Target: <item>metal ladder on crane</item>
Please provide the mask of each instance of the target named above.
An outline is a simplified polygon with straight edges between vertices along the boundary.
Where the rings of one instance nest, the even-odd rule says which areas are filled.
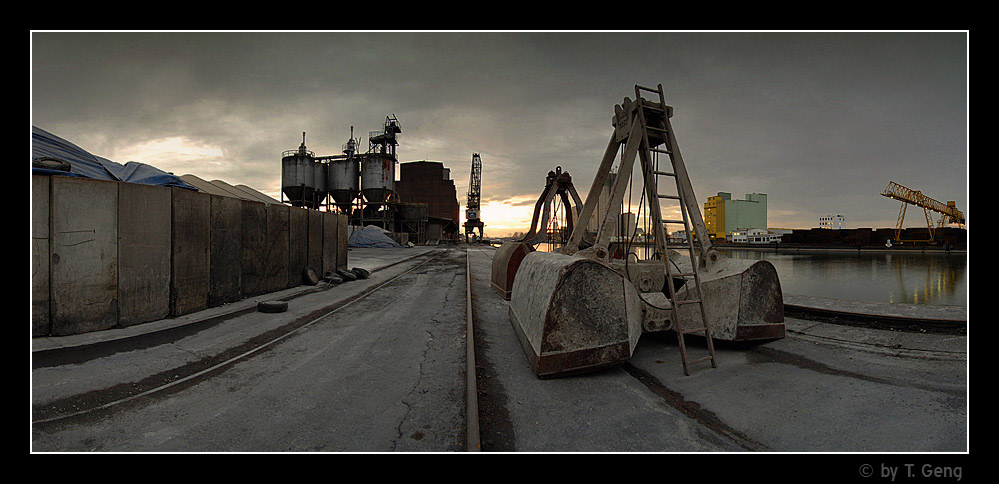
[[[690,375],[689,366],[710,360],[712,368],[717,368],[717,361],[710,328],[702,295],[698,271],[699,259],[693,245],[693,232],[687,206],[688,198],[693,196],[692,190],[685,190],[690,184],[669,120],[671,109],[666,105],[662,84],[656,89],[635,85],[635,92],[638,105],[635,122],[641,123],[642,140],[639,149],[649,207],[651,222],[654,226],[656,250],[661,254],[665,267],[665,277],[671,303],[670,311],[677,335],[684,375]],[[671,224],[682,225],[686,234],[687,246],[691,264],[691,272],[681,272],[671,269],[666,242],[667,238],[666,226]],[[689,361],[685,340],[685,335],[701,333],[705,338],[709,355]],[[698,304],[702,327],[685,328],[679,316],[679,305]],[[681,209],[682,219],[678,220],[662,219],[661,199],[678,200]],[[659,177],[673,177],[676,194],[659,194]],[[692,295],[693,299],[677,300],[674,277],[680,278],[688,288],[686,294]],[[658,154],[668,155],[672,171],[660,171],[658,165]],[[641,91],[658,93],[659,103],[643,100]],[[707,236],[698,230],[696,234],[699,238]],[[689,281],[694,283],[693,289],[690,288]]]

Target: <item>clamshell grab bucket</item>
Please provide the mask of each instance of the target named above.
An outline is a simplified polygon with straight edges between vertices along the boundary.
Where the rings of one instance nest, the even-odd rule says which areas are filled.
[[[634,285],[612,269],[596,261],[580,257],[546,252],[530,252],[523,258],[513,285],[509,311],[511,322],[534,372],[540,378],[594,370],[622,363],[630,358],[642,332],[642,308]]]
[[[784,338],[785,331],[782,290],[775,267],[767,260],[754,261],[719,257],[717,261],[705,268],[701,268],[699,272],[707,319],[711,326],[712,336],[715,340],[742,341]],[[678,317],[688,326],[700,320],[699,310],[696,304],[678,305]],[[682,300],[695,297],[691,287],[683,287],[677,290],[677,300]],[[690,271],[689,257],[674,257],[680,272]]]
[[[503,243],[499,249],[494,253],[492,261],[491,286],[503,299],[510,300],[514,280],[521,263],[526,255],[535,251],[532,245],[525,242],[517,241],[509,241]]]

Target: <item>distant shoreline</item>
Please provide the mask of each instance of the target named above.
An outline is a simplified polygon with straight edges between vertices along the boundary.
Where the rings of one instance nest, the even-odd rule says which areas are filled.
[[[731,250],[752,250],[774,252],[838,252],[855,253],[859,252],[868,253],[924,253],[966,255],[968,249],[952,249],[946,250],[939,247],[905,247],[895,246],[891,248],[874,246],[862,246],[858,247],[838,246],[792,245],[781,244],[775,247],[774,244],[764,244],[754,245],[750,244],[740,245],[714,245],[718,251]]]
[[[967,248],[945,250],[939,247],[897,246],[891,248],[875,246],[850,247],[841,245],[829,246],[780,244],[776,246],[772,243],[768,244],[715,244],[714,248],[719,251],[732,250],[773,252],[787,252],[844,253],[924,253],[959,255],[967,255]],[[636,242],[631,244],[634,247],[652,246],[654,243],[642,242]],[[488,244],[498,248],[505,241],[497,240],[491,240]],[[673,249],[686,249],[685,245],[672,244],[667,247]]]

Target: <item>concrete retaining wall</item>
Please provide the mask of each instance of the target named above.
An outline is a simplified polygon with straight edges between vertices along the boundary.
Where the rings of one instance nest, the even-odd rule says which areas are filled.
[[[320,275],[325,271],[347,267],[347,216],[288,207],[180,189],[70,177],[32,175],[32,337],[73,334],[142,323],[180,315],[301,284],[303,267],[310,266]]]
[[[338,221],[337,226],[337,232],[336,236],[337,240],[336,257],[336,269],[347,269],[347,263],[348,257],[347,250],[349,234],[348,227],[348,216],[345,214],[337,214]]]
[[[323,213],[315,210],[308,210],[308,243],[306,265],[314,271],[317,276],[321,277],[324,271],[322,256],[323,252]]]
[[[49,214],[50,176],[32,175],[32,182],[32,327],[32,336],[42,336],[50,333],[49,289],[49,249],[50,245],[49,226],[50,218]]]
[[[210,245],[209,254],[210,280],[207,306],[215,306],[241,299],[242,227],[242,205],[240,199],[216,195],[211,195],[210,206]]]
[[[288,278],[289,256],[289,206],[269,205],[266,208],[266,235],[264,253],[263,292],[273,292],[287,288]]]
[[[264,273],[265,269],[266,241],[266,226],[267,220],[265,204],[251,201],[241,200],[241,292],[244,298],[266,293]]]
[[[118,208],[118,183],[115,182],[58,176],[51,179],[50,194],[50,332],[55,336],[106,329],[116,325],[118,318],[117,296],[118,292],[118,233],[117,228]]]
[[[125,326],[161,319],[169,316],[169,303],[171,272],[172,233],[171,229],[172,197],[171,188],[121,182],[118,186],[118,325]]]
[[[172,225],[173,241],[170,304],[170,315],[177,316],[201,310],[207,307],[210,278],[210,194],[172,187]]]
[[[288,262],[287,287],[294,287],[301,284],[303,271],[307,264],[308,256],[308,242],[309,218],[308,214],[309,210],[302,208],[288,207],[289,215],[289,239]]]
[[[332,212],[321,212],[323,223],[323,239],[328,242],[323,245],[322,252],[322,272],[321,276],[327,272],[336,271],[337,257],[336,245],[337,237],[337,230],[339,218],[337,214]]]

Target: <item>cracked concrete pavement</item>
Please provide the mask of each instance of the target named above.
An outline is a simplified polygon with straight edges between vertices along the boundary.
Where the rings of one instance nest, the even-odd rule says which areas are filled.
[[[891,452],[959,452],[967,450],[968,422],[966,336],[902,333],[788,319],[788,338],[749,345],[715,343],[720,367],[696,366],[690,376],[683,376],[675,333],[643,334],[633,357],[621,367],[560,379],[540,380],[533,375],[507,317],[508,304],[489,288],[492,249],[470,250],[476,332],[477,358],[489,363],[489,372],[480,378],[481,407],[502,409],[493,413],[491,421],[483,421],[483,450],[554,451],[667,451]],[[688,347],[698,356],[706,353],[702,339],[687,338]]]
[[[33,425],[33,451],[416,451],[462,451],[464,435],[464,377],[465,355],[464,297],[465,253],[460,250],[441,250],[371,275],[370,286],[413,267],[394,281],[328,316],[298,329],[294,334],[245,359],[174,388],[101,411]],[[282,324],[277,320],[303,319],[341,295],[335,289],[291,300],[289,312],[280,315],[244,314],[166,344],[112,351],[83,361],[33,370],[35,408],[52,401],[72,401],[73,395],[93,393],[111,384],[126,384],[144,374],[188,363],[241,340],[241,326],[272,327]],[[119,378],[93,377],[107,370]],[[80,384],[74,376],[90,375]],[[267,325],[256,319],[273,318]],[[87,405],[84,399],[72,405]]]
[[[462,451],[465,437],[465,249],[434,249],[408,260],[412,253],[375,252],[380,270],[367,279],[290,298],[288,312],[276,314],[240,311],[228,316],[122,340],[62,348],[66,355],[37,358],[32,373],[34,420],[63,415],[170,384],[170,388],[111,408],[32,425],[33,451],[263,452],[274,451]],[[889,332],[787,318],[788,338],[746,347],[719,345],[719,369],[697,370],[689,377],[683,377],[673,334],[644,335],[628,364],[601,372],[541,381],[533,375],[508,320],[507,305],[489,287],[492,250],[469,247],[482,451],[666,451],[670,452],[811,451],[963,451],[967,441],[967,337]],[[231,361],[200,376],[198,372]]]

